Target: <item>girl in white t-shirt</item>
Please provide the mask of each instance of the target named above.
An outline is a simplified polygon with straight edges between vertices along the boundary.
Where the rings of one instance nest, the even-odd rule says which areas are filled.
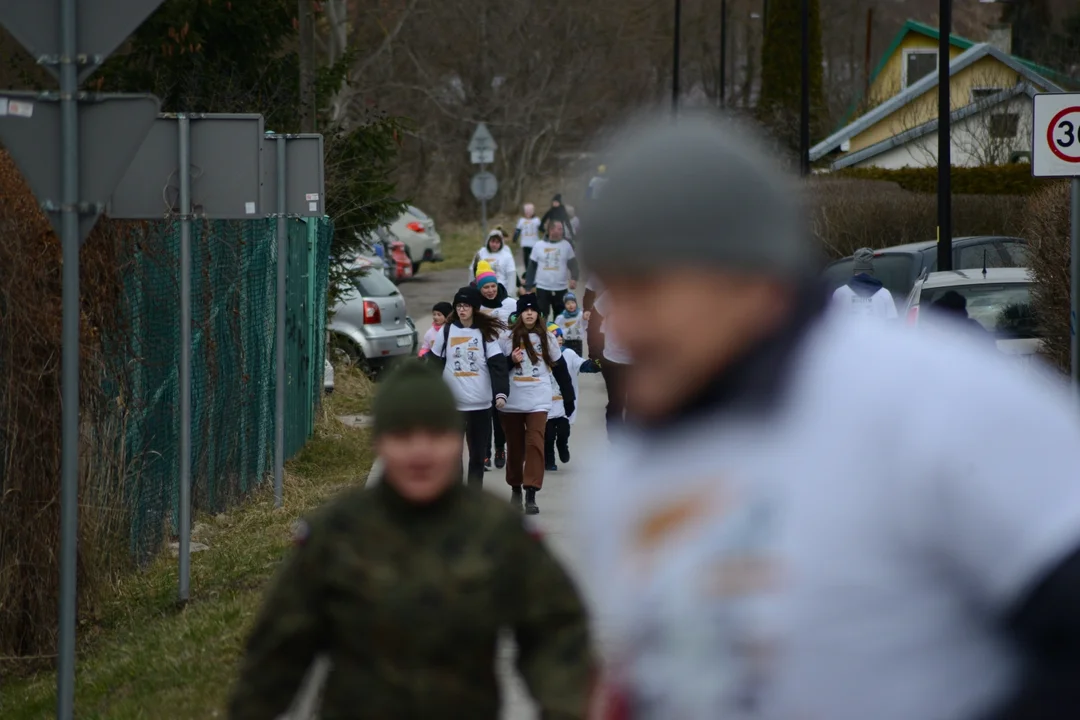
[[[626,403],[625,374],[631,359],[628,350],[620,345],[618,339],[612,332],[604,317],[608,309],[605,293],[600,292],[591,311],[583,314],[590,327],[598,328],[598,332],[594,334],[590,333],[590,357],[600,360],[601,370],[608,393],[608,402],[606,410],[606,422],[609,436],[620,428],[625,419]]]
[[[507,445],[506,481],[511,486],[513,503],[520,507],[524,488],[524,508],[527,515],[540,512],[534,495],[542,488],[545,468],[544,446],[547,417],[552,404],[553,388],[557,386],[561,392],[565,409],[568,415],[573,413],[576,399],[574,387],[558,342],[541,322],[536,294],[529,293],[518,299],[516,323],[501,338],[503,353],[510,358],[510,386],[509,395],[501,413]]]
[[[523,266],[527,268],[533,248],[539,239],[540,219],[535,216],[535,206],[531,203],[526,203],[523,207],[523,215],[518,221],[513,239],[516,243],[520,239],[522,250]]]
[[[507,328],[498,318],[478,312],[482,302],[480,292],[476,287],[469,286],[459,289],[454,298],[454,317],[437,337],[428,356],[443,366],[443,377],[454,394],[458,409],[463,415],[469,455],[467,477],[470,486],[482,486],[486,455],[491,429],[493,401],[496,409],[502,409],[509,397],[508,366],[499,341],[500,333]]]
[[[545,453],[546,471],[557,471],[556,458],[556,448],[560,459],[563,464],[570,462],[570,455],[568,442],[576,414],[576,408],[569,415],[566,411],[561,392],[557,387],[553,389],[552,407],[549,411],[545,435]],[[573,385],[576,397],[580,397],[578,373],[600,373],[600,367],[595,361],[584,359],[566,344],[563,328],[553,323],[548,328],[562,348],[562,355]]]

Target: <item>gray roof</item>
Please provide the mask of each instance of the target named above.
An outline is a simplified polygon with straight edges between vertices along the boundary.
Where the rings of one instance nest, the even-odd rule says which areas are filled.
[[[934,118],[918,126],[905,131],[862,149],[842,156],[831,165],[831,170],[838,170],[855,165],[889,150],[898,147],[935,131],[938,126],[938,119]],[[950,113],[951,123],[956,123],[966,118],[1009,100],[1021,94],[1033,97],[1038,91],[1027,82],[1021,82],[1014,87],[969,104]]]
[[[935,72],[922,78],[811,148],[810,153],[810,161],[816,161],[838,148],[845,142],[906,105],[938,85],[939,74]],[[967,68],[984,57],[991,56],[1017,72],[1024,79],[1036,86],[1050,92],[1063,92],[1062,88],[1022,63],[1015,58],[988,44],[984,43],[973,46],[952,60],[949,66],[950,77]]]

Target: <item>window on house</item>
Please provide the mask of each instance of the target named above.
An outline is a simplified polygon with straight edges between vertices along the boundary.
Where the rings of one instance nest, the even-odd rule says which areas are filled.
[[[997,113],[990,115],[988,128],[991,138],[998,139],[1011,139],[1016,137],[1018,131],[1019,117],[1019,113]]]
[[[1003,91],[1003,88],[980,87],[980,88],[971,88],[971,101],[974,102],[993,96]]]
[[[913,50],[905,52],[904,61],[904,72],[903,83],[905,88],[915,83],[938,69],[937,58],[937,52],[932,50]]]

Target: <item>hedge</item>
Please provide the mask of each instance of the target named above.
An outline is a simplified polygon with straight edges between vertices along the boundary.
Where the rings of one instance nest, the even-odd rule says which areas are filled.
[[[1043,353],[1062,371],[1068,372],[1070,368],[1071,339],[1069,318],[1071,313],[1070,292],[1070,239],[1069,182],[1055,181],[1028,199],[1023,232],[1031,247],[1031,268],[1034,276],[1033,305],[1044,339]]]
[[[968,167],[953,167],[951,174],[952,193],[972,195],[1029,195],[1044,189],[1051,181],[1031,175],[1031,165],[1027,163],[1013,163],[1008,165]],[[885,169],[881,168],[846,168],[830,173],[831,177],[886,181],[897,183],[902,189],[918,193],[937,193],[937,167],[923,167],[919,168]]]

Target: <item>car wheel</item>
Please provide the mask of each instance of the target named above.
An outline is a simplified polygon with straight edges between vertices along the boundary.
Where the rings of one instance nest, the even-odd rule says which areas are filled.
[[[366,359],[362,351],[357,344],[347,337],[337,333],[333,333],[330,346],[331,356],[335,364],[358,368],[366,370],[367,366]]]

